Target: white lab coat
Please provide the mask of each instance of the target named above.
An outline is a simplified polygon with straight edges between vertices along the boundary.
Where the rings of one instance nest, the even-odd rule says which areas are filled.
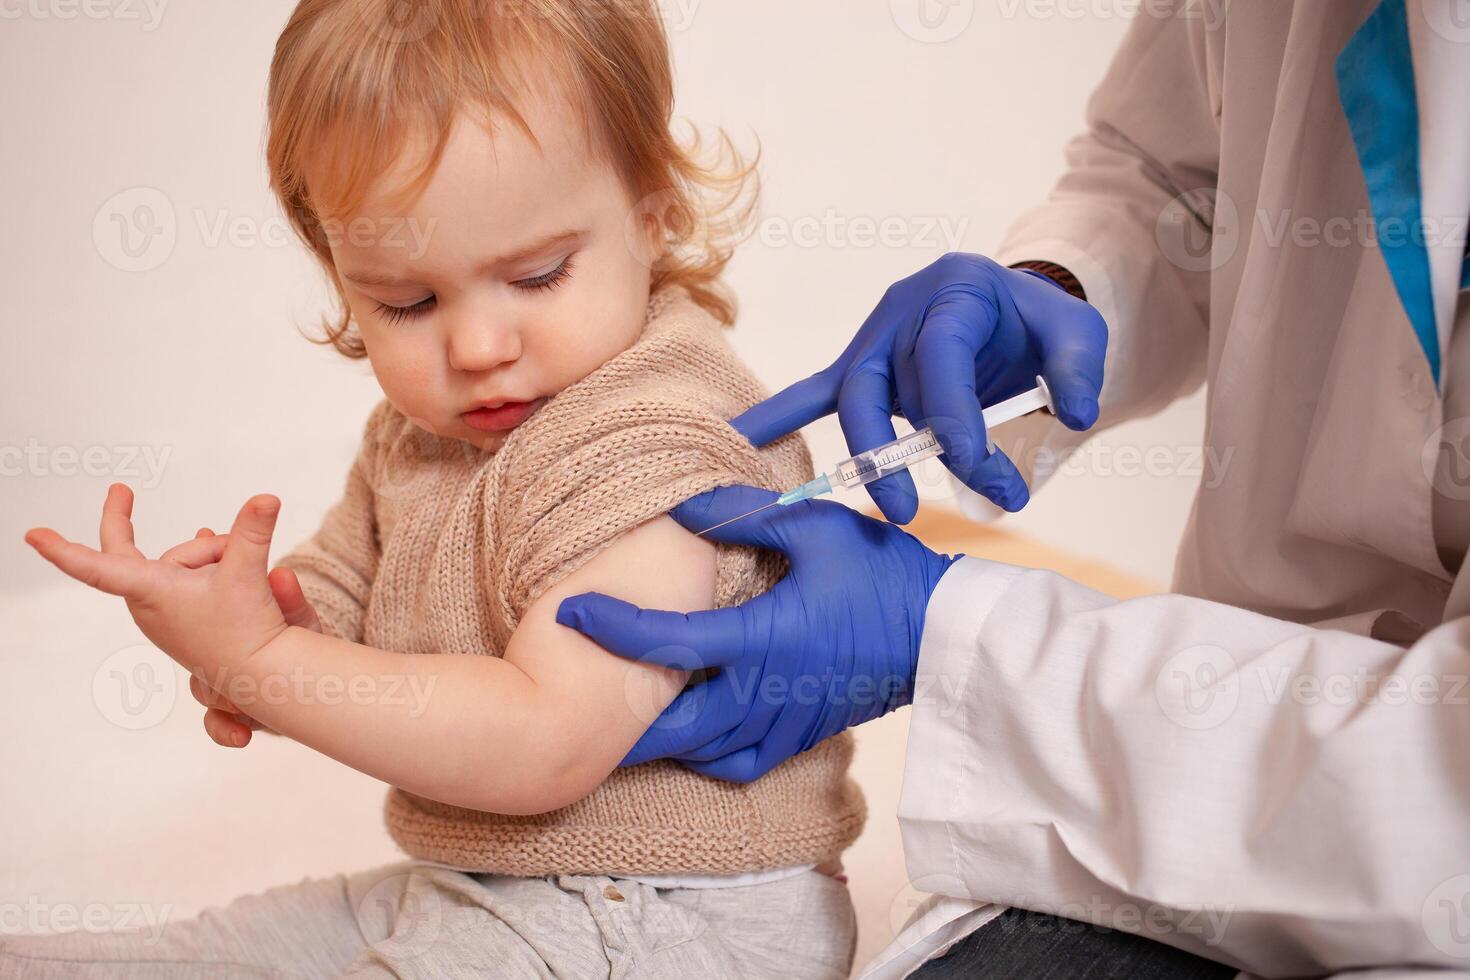
[[[997,260],[1049,259],[1072,269],[1111,326],[1101,426],[1149,414],[1208,380],[1207,448],[1234,451],[1222,481],[1199,490],[1170,595],[1116,602],[1058,576],[967,557],[942,578],[928,608],[899,817],[913,886],[941,895],[872,965],[868,976],[895,977],[1011,904],[1139,932],[1261,976],[1406,976],[1416,968],[1470,968],[1470,572],[1450,573],[1439,558],[1435,506],[1470,507],[1460,469],[1442,470],[1444,443],[1470,461],[1470,422],[1445,412],[1470,414],[1470,358],[1449,358],[1451,334],[1468,330],[1464,228],[1470,211],[1470,11],[1461,0],[1251,0],[1182,3],[1145,3],[1088,111],[1089,132],[1069,146],[1069,170],[1048,201],[1015,225]],[[1031,417],[996,437],[1024,469],[1080,439],[1046,417]],[[1369,235],[1409,210],[1437,224],[1421,244]]]

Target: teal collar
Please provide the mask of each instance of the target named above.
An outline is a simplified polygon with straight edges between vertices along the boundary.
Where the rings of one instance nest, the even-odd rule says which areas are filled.
[[[1335,64],[1340,96],[1362,168],[1378,234],[1378,245],[1403,307],[1425,353],[1436,387],[1440,384],[1441,362],[1429,258],[1423,235],[1419,114],[1405,0],[1383,0],[1340,53]]]

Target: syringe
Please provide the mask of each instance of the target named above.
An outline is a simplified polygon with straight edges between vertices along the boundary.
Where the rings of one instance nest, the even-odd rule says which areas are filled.
[[[829,472],[782,494],[778,499],[766,505],[698,532],[702,535],[773,506],[785,506],[832,492],[837,487],[851,488],[866,485],[893,473],[942,454],[943,450],[931,428],[926,427],[881,446],[841,461]],[[1044,378],[1036,376],[1037,387],[982,410],[985,427],[989,431],[1008,421],[1044,408],[1056,413],[1051,394]]]

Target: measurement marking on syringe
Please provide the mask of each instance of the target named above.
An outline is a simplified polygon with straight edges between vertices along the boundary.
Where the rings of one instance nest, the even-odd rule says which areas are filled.
[[[929,451],[938,448],[937,440],[932,435],[928,438],[912,441],[902,446],[891,448],[881,456],[869,460],[856,463],[851,474],[841,473],[841,479],[849,479],[886,468],[910,456]]]

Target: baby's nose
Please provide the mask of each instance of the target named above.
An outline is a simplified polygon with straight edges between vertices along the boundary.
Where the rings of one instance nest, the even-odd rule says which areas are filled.
[[[468,373],[482,372],[516,360],[522,355],[520,331],[512,326],[488,322],[484,317],[466,317],[450,325],[448,343],[449,362],[454,369]]]

